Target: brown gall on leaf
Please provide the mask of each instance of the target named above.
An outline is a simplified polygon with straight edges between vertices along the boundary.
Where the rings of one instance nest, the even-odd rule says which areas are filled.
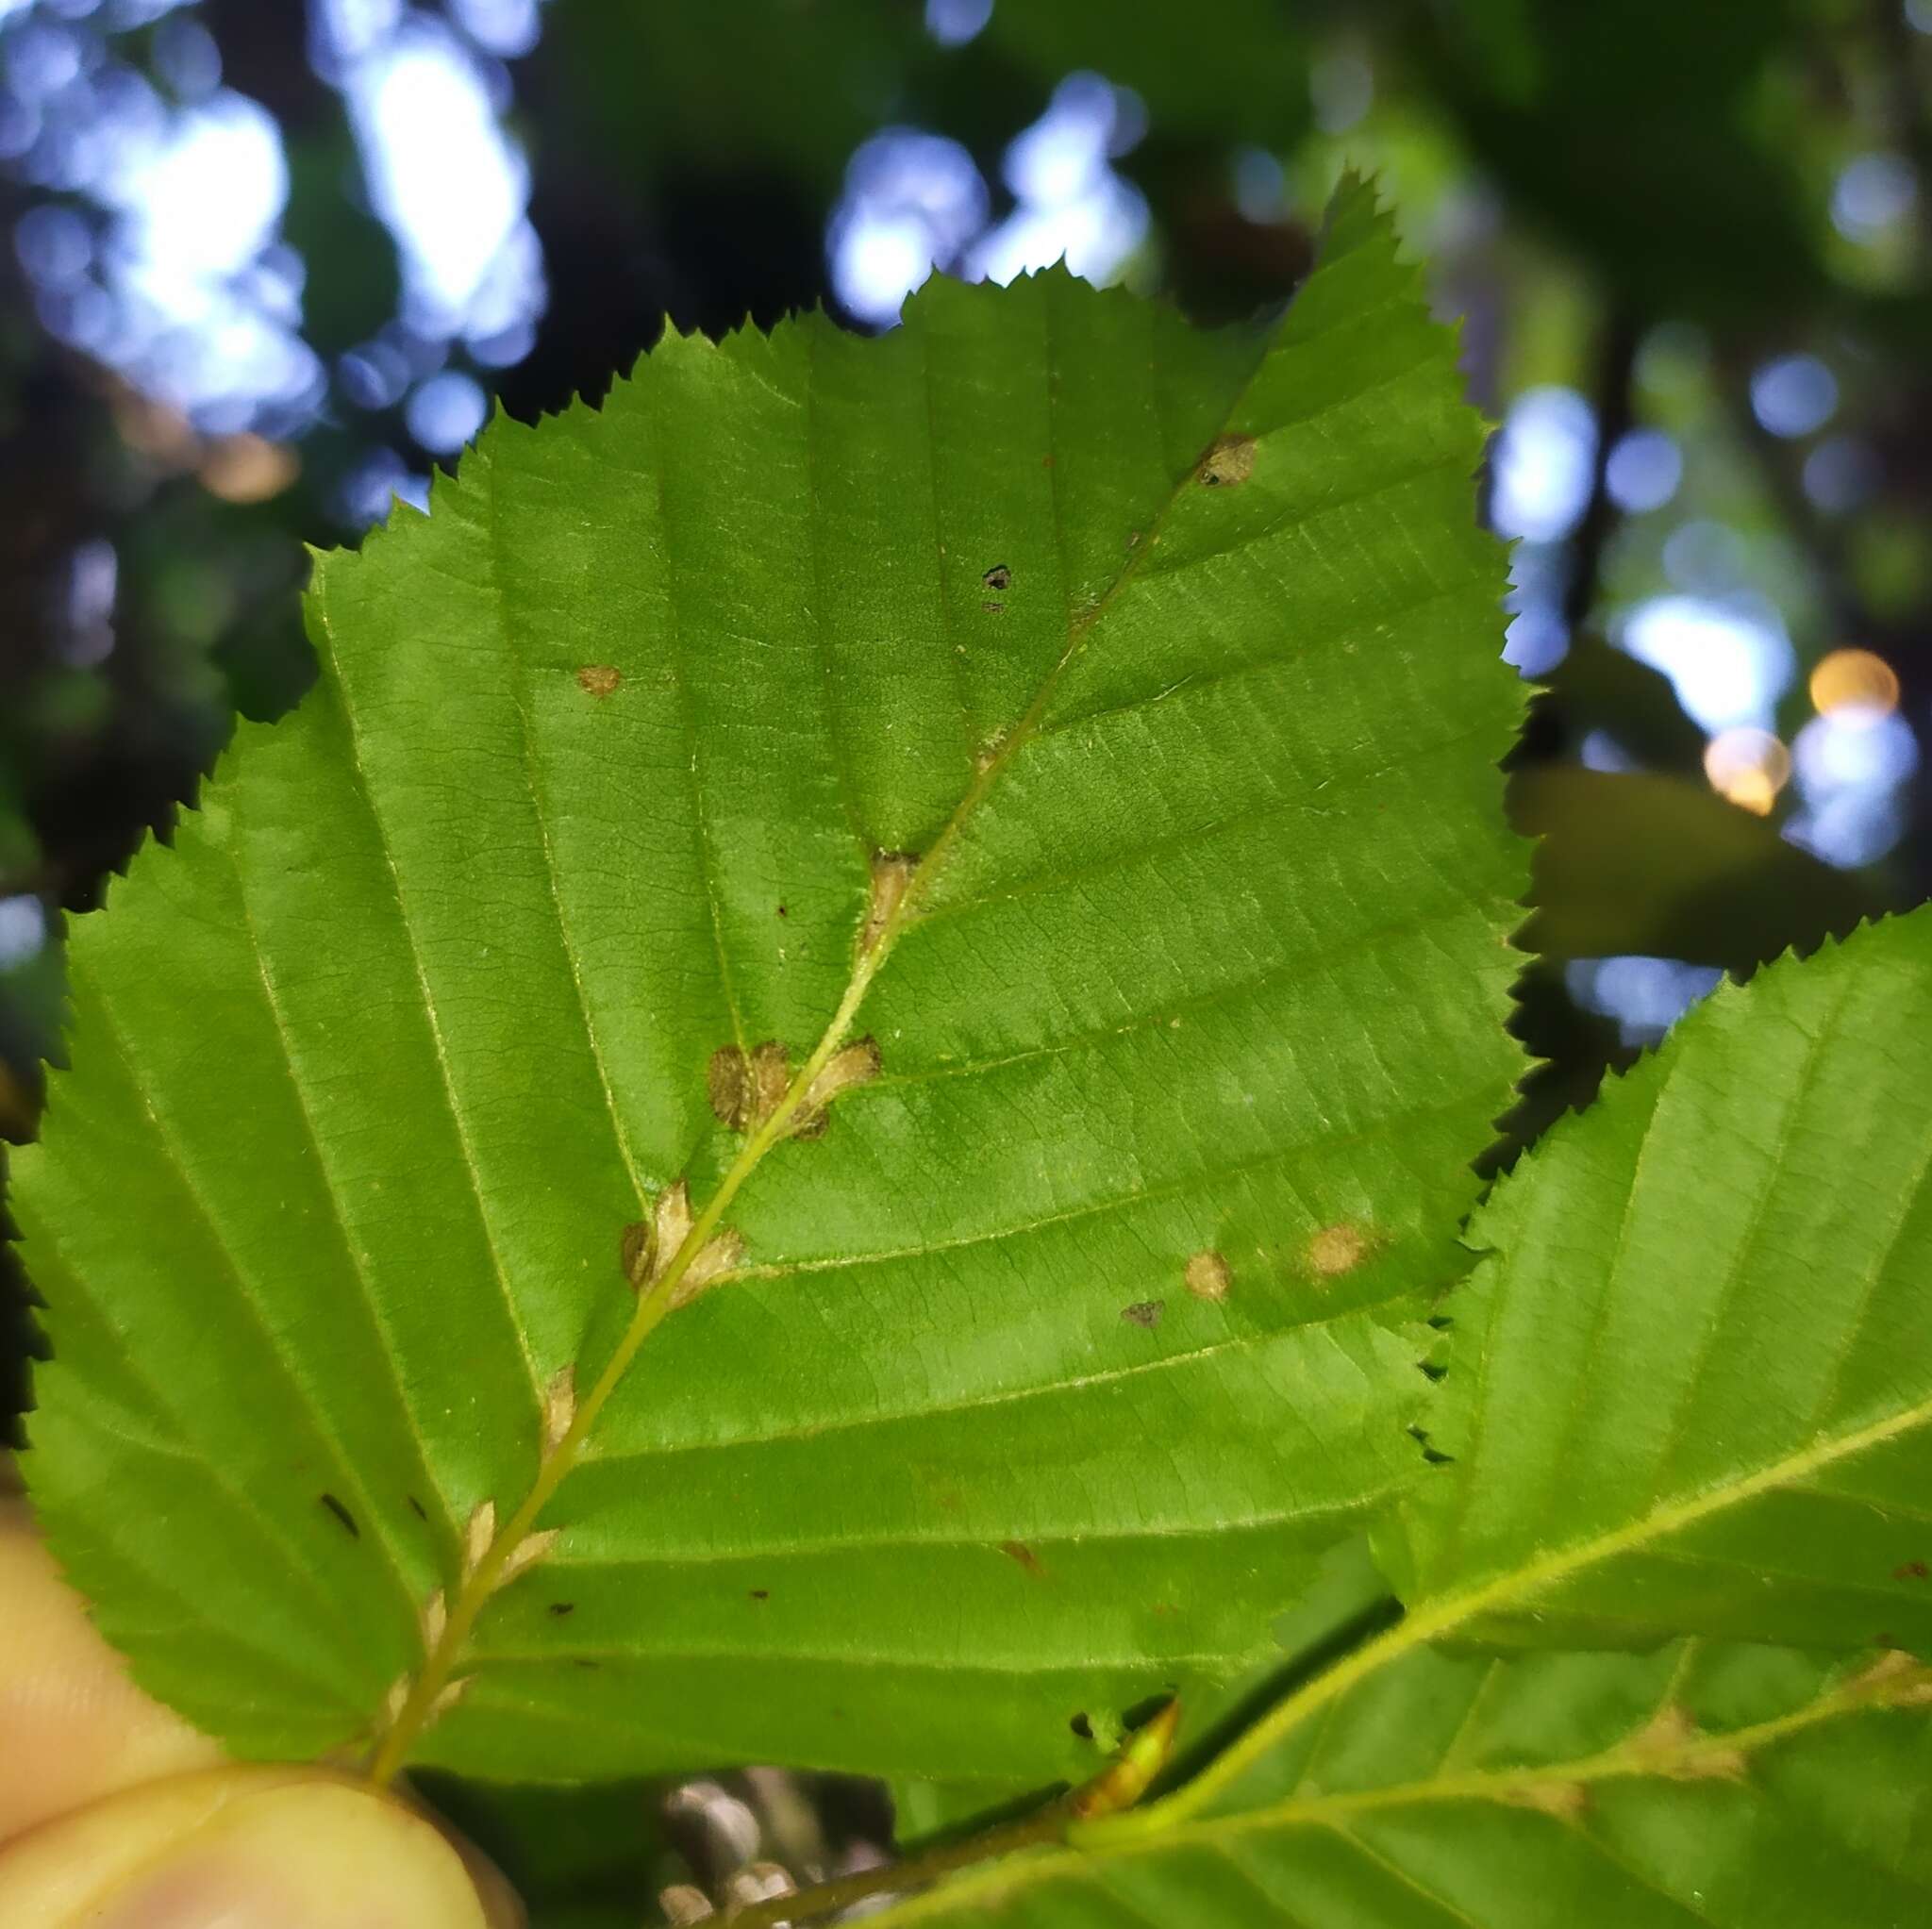
[[[782,1100],[791,1081],[790,1054],[782,1041],[766,1040],[756,1047],[749,1056],[736,1045],[725,1045],[713,1054],[708,1065],[708,1093],[713,1115],[733,1131],[748,1132],[765,1122]]]
[[[658,1899],[658,1908],[670,1929],[692,1929],[694,1925],[715,1918],[715,1907],[702,1890],[690,1884],[676,1884],[660,1890]]]
[[[546,1455],[554,1453],[563,1440],[575,1420],[576,1407],[574,1364],[566,1364],[551,1380],[545,1393],[542,1413],[542,1435],[543,1450]]]
[[[669,1265],[691,1231],[694,1222],[687,1183],[681,1178],[660,1194],[656,1202],[653,1231],[657,1253],[651,1274],[655,1280]]]
[[[496,1518],[493,1500],[485,1500],[473,1510],[465,1528],[462,1574],[465,1579],[474,1573],[493,1543],[496,1531]]]
[[[1224,1256],[1217,1251],[1206,1250],[1192,1255],[1186,1264],[1184,1278],[1187,1289],[1194,1297],[1212,1302],[1220,1302],[1227,1297],[1232,1282],[1231,1270]]]
[[[840,1095],[868,1084],[878,1076],[882,1063],[879,1046],[870,1036],[839,1050],[811,1081],[791,1126],[792,1137],[811,1139],[822,1136],[828,1122],[828,1107]]]
[[[1529,1808],[1561,1821],[1577,1822],[1588,1813],[1591,1804],[1588,1787],[1577,1781],[1552,1781],[1523,1783],[1506,1793],[1503,1799],[1512,1805]]]
[[[457,1705],[468,1691],[475,1677],[469,1675],[450,1681],[435,1697],[425,1718],[425,1727],[428,1726]]]
[[[901,852],[876,852],[871,861],[871,898],[859,945],[861,956],[874,949],[893,918],[917,870],[920,859],[915,854]]]
[[[1897,1649],[1889,1649],[1869,1667],[1844,1684],[1846,1692],[1886,1706],[1920,1706],[1932,1705],[1932,1669],[1910,1654]]]
[[[1211,444],[1202,458],[1197,474],[1203,487],[1224,487],[1241,485],[1251,476],[1256,463],[1257,444],[1254,437],[1225,434]]]
[[[599,699],[607,698],[615,692],[622,683],[622,673],[616,667],[608,665],[591,665],[578,669],[575,679],[583,690]]]
[[[625,1278],[635,1290],[641,1290],[649,1282],[655,1263],[657,1245],[655,1226],[641,1222],[626,1225],[622,1235],[620,1248],[621,1266]]]
[[[505,1562],[496,1578],[495,1587],[501,1588],[540,1562],[548,1553],[558,1538],[560,1529],[552,1528],[526,1535],[514,1548]]]
[[[1158,1325],[1165,1310],[1165,1300],[1154,1300],[1133,1304],[1123,1308],[1121,1315],[1123,1321],[1152,1330]]]
[[[744,1240],[736,1231],[727,1230],[707,1242],[692,1259],[671,1291],[670,1309],[675,1310],[688,1305],[741,1265],[745,1254]]]
[[[1932,1570],[1924,1559],[1913,1559],[1903,1563],[1893,1570],[1892,1578],[1896,1580],[1913,1580],[1924,1581],[1932,1577]]]
[[[1028,1574],[1038,1577],[1043,1573],[1042,1565],[1034,1551],[1024,1542],[1015,1539],[1010,1539],[1000,1543],[999,1552],[1019,1566]]]
[[[1353,1270],[1369,1255],[1372,1243],[1359,1228],[1346,1222],[1339,1222],[1320,1229],[1308,1241],[1304,1255],[1307,1271],[1319,1279],[1337,1277]]]

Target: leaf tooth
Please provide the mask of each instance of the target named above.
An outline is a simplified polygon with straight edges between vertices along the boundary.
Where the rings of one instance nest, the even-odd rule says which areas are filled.
[[[505,1587],[541,1559],[558,1539],[560,1529],[552,1528],[526,1535],[513,1549],[504,1563],[496,1580],[497,1588]]]
[[[444,1590],[439,1588],[425,1602],[419,1615],[419,1629],[425,1653],[434,1652],[441,1639],[447,1626],[447,1609]]]
[[[543,1447],[546,1454],[554,1453],[562,1442],[575,1418],[576,1405],[575,1379],[575,1363],[567,1364],[553,1376],[545,1391],[542,1414]]]
[[[462,1572],[465,1579],[475,1572],[495,1539],[496,1519],[493,1500],[486,1499],[474,1509],[466,1525]]]

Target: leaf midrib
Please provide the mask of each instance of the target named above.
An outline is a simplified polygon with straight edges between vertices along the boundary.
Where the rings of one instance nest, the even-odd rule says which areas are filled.
[[[400,1771],[411,1743],[428,1722],[504,1567],[571,1472],[603,1407],[623,1380],[643,1341],[671,1309],[671,1298],[695,1257],[721,1226],[733,1200],[771,1149],[781,1141],[813,1080],[851,1033],[861,1006],[966,826],[1039,729],[1063,677],[1108,610],[1135,577],[1199,470],[1194,460],[1177,476],[1145,533],[1099,597],[1067,619],[1068,641],[1022,716],[973,777],[963,796],[929,845],[871,947],[858,951],[844,991],[824,1031],[774,1110],[746,1141],[659,1278],[641,1298],[627,1332],[525,1498],[451,1603],[441,1637],[425,1656],[394,1718],[383,1730],[369,1769],[373,1779],[385,1783]],[[441,1035],[412,933],[409,945],[473,1189],[476,1179],[443,1056]],[[1269,353],[1265,350],[1233,391],[1208,447],[1225,433]],[[1048,438],[1052,441],[1054,363],[1051,302],[1043,306],[1048,368]],[[357,778],[375,816],[345,692],[341,696]],[[1049,467],[1062,585],[1068,589],[1057,474]],[[376,830],[400,904],[401,886],[379,818]],[[508,1289],[491,1239],[490,1249],[507,1296]],[[324,630],[332,639],[324,600],[318,598]],[[533,1392],[541,1400],[534,1362],[530,1363]]]

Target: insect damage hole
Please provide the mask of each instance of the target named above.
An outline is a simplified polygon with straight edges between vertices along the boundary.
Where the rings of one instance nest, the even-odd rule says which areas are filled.
[[[1203,487],[1224,487],[1241,485],[1252,475],[1256,462],[1257,443],[1253,437],[1225,434],[1211,444],[1202,458],[1196,474]]]
[[[1009,588],[1011,580],[1011,570],[1006,563],[998,563],[990,568],[983,574],[982,584],[991,591],[1004,591]]]
[[[589,694],[599,699],[607,698],[615,692],[622,683],[622,673],[613,665],[589,665],[579,669],[576,673],[576,680],[580,688]]]

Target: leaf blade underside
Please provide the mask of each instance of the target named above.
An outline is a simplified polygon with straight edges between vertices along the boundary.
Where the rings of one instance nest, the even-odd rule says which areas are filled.
[[[741,1150],[707,1087],[713,1055],[778,1040],[798,1064],[851,987],[876,854],[943,852],[859,1015],[882,1073],[752,1170],[731,1203],[745,1271],[657,1332],[541,1519],[560,1538],[485,1610],[462,1671],[475,1679],[419,1755],[473,1772],[573,1779],[737,1757],[1002,1777],[1079,1770],[1069,1717],[1234,1672],[1317,1555],[1408,1473],[1420,1299],[1454,1278],[1469,1172],[1517,1067],[1502,1029],[1519,870],[1494,772],[1519,702],[1495,656],[1500,555],[1470,517],[1481,433],[1387,226],[1358,187],[1337,203],[1324,260],[1266,351],[1053,274],[1001,291],[935,283],[891,337],[858,342],[815,319],[711,345],[670,337],[600,410],[490,430],[429,513],[319,566],[310,603],[325,678],[289,723],[243,734],[193,815],[75,934],[75,1062],[18,1178],[28,1260],[52,1310],[31,1474],[57,1549],[146,1684],[249,1753],[311,1754],[364,1732],[390,1682],[422,1664],[421,1605],[457,1583],[464,1522],[530,1489],[545,1387],[568,1365],[583,1388],[613,1355],[631,1310],[619,1235],[675,1178],[708,1199]]]

